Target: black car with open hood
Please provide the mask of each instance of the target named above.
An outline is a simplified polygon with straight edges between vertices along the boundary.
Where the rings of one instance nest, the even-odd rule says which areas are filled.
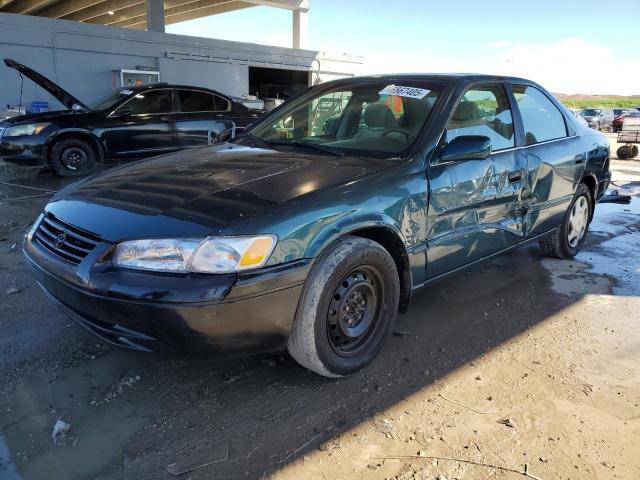
[[[162,83],[118,90],[99,102],[88,106],[51,80],[34,70],[11,59],[5,59],[4,63],[40,86],[60,102],[67,110],[38,113],[13,117],[0,123],[0,158],[13,164],[29,166],[51,166],[62,176],[81,176],[90,172],[95,162],[117,159],[136,159],[214,143],[231,138],[264,112],[248,108],[233,98],[212,90],[199,87],[166,84]]]

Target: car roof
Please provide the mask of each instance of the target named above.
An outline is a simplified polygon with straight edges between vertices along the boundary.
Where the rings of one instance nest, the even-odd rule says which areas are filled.
[[[150,90],[157,89],[183,89],[198,90],[213,93],[224,97],[232,101],[232,98],[218,91],[209,88],[197,86],[189,85],[170,84],[163,82],[158,82],[160,83],[155,83],[138,86],[126,87],[122,87],[121,91],[122,90],[128,90],[132,92],[137,92]]]
[[[450,83],[462,80],[471,82],[480,81],[485,81],[508,82],[518,83],[535,84],[535,82],[522,78],[509,76],[475,73],[457,73],[400,73],[360,76],[346,78],[332,81],[338,83],[342,82],[347,83],[354,81],[398,80],[411,80],[434,81]]]

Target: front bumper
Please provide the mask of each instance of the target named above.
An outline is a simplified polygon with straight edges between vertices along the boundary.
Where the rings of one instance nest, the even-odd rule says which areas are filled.
[[[101,262],[113,245],[101,244],[77,266],[55,256],[32,238],[26,236],[24,244],[24,256],[37,281],[53,302],[78,323],[109,343],[142,351],[164,350],[168,346],[188,340],[212,345],[220,352],[255,352],[276,351],[285,347],[302,288],[310,266],[310,260],[302,260],[241,275],[172,275],[116,269]]]
[[[47,162],[47,137],[43,136],[36,135],[32,136],[12,137],[0,137],[0,158],[6,162],[24,166],[44,166]]]

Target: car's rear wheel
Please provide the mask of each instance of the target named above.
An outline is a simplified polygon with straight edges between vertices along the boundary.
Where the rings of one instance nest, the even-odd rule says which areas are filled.
[[[83,139],[70,137],[61,140],[55,143],[51,150],[51,163],[56,172],[60,175],[66,177],[73,177],[87,175],[93,168],[95,163],[96,157],[95,153],[91,145]]]
[[[382,348],[393,327],[397,315],[400,288],[397,268],[391,255],[379,244],[371,240],[348,235],[331,247],[317,259],[303,289],[289,339],[288,349],[293,358],[304,367],[326,377],[339,377],[356,372],[372,361]]]
[[[630,158],[632,151],[631,153],[631,148],[627,146],[622,146],[618,148],[616,152],[618,159],[624,160]]]
[[[544,255],[565,259],[569,259],[574,257],[581,249],[584,243],[587,231],[592,215],[592,200],[589,188],[582,182],[578,187],[571,203],[564,216],[562,224],[552,233],[538,242]]]

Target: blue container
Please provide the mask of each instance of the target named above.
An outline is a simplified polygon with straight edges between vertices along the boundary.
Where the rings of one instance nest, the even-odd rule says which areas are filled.
[[[40,101],[35,101],[31,103],[31,110],[33,113],[37,113],[48,112],[49,110],[48,102]]]

